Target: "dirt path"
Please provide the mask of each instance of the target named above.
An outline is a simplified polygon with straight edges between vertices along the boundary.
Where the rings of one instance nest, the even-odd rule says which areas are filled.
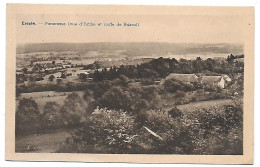
[[[16,150],[16,152],[25,152],[44,153],[51,153],[57,151],[62,144],[66,141],[67,137],[71,136],[70,135],[69,132],[63,131],[62,132],[50,133],[51,134],[31,135],[27,136],[17,139],[15,144]],[[29,151],[27,151],[28,145],[29,143]]]

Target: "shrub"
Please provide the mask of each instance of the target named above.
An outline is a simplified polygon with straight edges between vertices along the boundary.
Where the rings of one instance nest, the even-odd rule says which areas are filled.
[[[242,110],[241,105],[238,101],[238,105],[221,107],[216,106],[209,108],[196,109],[188,112],[182,112],[174,108],[168,112],[161,110],[142,111],[135,116],[132,116],[126,112],[98,108],[88,117],[82,123],[75,131],[72,138],[67,139],[67,144],[59,151],[68,152],[108,153],[135,153],[158,154],[188,154],[221,155],[239,155],[243,154],[243,145]]]
[[[182,90],[182,85],[176,81],[172,79],[167,79],[169,80],[165,80],[164,85],[163,83],[164,89],[166,92],[174,93],[178,90]]]
[[[40,131],[40,114],[37,103],[32,99],[30,98],[22,98],[24,99],[20,100],[18,108],[15,115],[15,133],[18,135],[22,135],[36,133]]]
[[[93,96],[95,100],[103,96],[106,91],[110,89],[111,89],[112,85],[111,86],[111,82],[107,81],[101,81],[103,82],[99,82],[95,84],[94,83],[92,90],[93,88]]]
[[[130,82],[129,78],[124,75],[120,75],[119,77],[113,80],[113,85],[115,85],[120,86],[126,88],[124,87],[128,87],[127,86]]]
[[[125,111],[127,111],[131,110],[131,101],[129,93],[123,90],[122,88],[118,87],[112,87],[112,88],[105,92],[102,97],[97,100],[97,106],[104,107],[106,107],[110,109],[120,110],[121,109]]]
[[[148,104],[148,109],[160,109],[162,107],[161,100],[161,96],[159,95],[159,91],[156,86],[144,86],[146,87],[142,87],[141,95],[141,99],[139,100],[143,99],[147,100]],[[133,98],[135,98],[134,96]]]
[[[193,125],[195,125],[193,120],[188,120],[176,118],[174,118],[164,111],[155,111],[153,110],[146,113],[148,122],[147,120],[146,126],[148,127],[160,136],[161,136],[163,140],[161,141],[156,140],[152,140],[149,144],[149,149],[144,151],[151,153],[157,153],[164,154],[162,153],[173,154],[191,154],[192,148],[193,150],[192,143],[192,139],[195,134],[194,129],[199,127]],[[147,137],[146,141],[150,140]],[[191,131],[191,127],[193,128]]]
[[[42,128],[48,130],[52,129],[56,129],[62,127],[63,123],[62,114],[61,116],[60,110],[60,106],[55,102],[47,102],[44,107],[44,111],[42,115]]]
[[[67,144],[60,150],[67,152],[78,152],[99,153],[131,153],[135,145],[133,141],[136,135],[135,130],[134,118],[126,113],[121,111],[109,110],[105,108],[101,109],[98,108],[83,122],[81,127],[76,129],[71,139],[68,139]],[[69,146],[73,145],[73,149]],[[69,150],[64,149],[68,148]]]
[[[151,85],[155,84],[154,80],[145,78],[143,79],[141,79],[141,84],[144,85]]]
[[[75,93],[73,93],[68,95],[64,102],[64,104],[61,109],[62,119],[63,117],[64,123],[65,125],[70,127],[72,126],[76,126],[80,124],[85,118],[84,116],[86,115],[85,106],[83,101],[79,95]]]
[[[183,114],[177,107],[173,107],[168,113],[172,118],[180,118],[184,115]]]

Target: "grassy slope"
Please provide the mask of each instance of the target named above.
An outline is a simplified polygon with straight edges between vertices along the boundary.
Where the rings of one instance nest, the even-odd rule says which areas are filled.
[[[48,153],[54,152],[59,149],[60,146],[66,141],[67,137],[70,137],[70,135],[68,131],[61,131],[56,133],[44,134],[36,135],[36,134],[23,137],[16,139],[15,144],[16,153],[17,152],[23,152]],[[27,146],[29,143],[30,147],[29,151],[27,151]]]
[[[48,102],[55,102],[61,106],[64,104],[64,100],[66,99],[69,94],[74,93],[72,92],[61,92],[47,91],[45,92],[40,92],[26,93],[22,93],[20,99],[25,98],[33,98],[36,102],[41,113],[43,113],[45,104]],[[75,93],[79,94],[82,98],[84,94],[84,92],[83,91],[76,91]],[[16,100],[16,103],[19,103],[19,100]],[[17,108],[19,104],[17,104],[16,106]]]

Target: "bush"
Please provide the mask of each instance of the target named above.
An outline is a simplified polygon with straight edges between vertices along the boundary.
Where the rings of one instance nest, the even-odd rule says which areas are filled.
[[[40,114],[37,103],[32,99],[30,98],[22,98],[24,99],[20,100],[18,108],[15,115],[15,133],[18,135],[23,135],[35,133],[39,132],[41,127],[40,122]]]
[[[97,98],[97,103],[96,105],[101,107],[103,108],[105,107],[111,109],[128,111],[131,110],[131,101],[129,93],[123,90],[122,88],[118,87],[112,87],[110,90],[106,91],[102,97],[98,99]]]
[[[126,113],[125,112],[105,109],[100,109],[98,108],[82,123],[82,127],[76,129],[71,139],[68,139],[67,144],[60,151],[67,152],[77,152],[98,153],[131,153],[135,145],[133,141],[136,135],[135,129],[134,118]]]
[[[162,137],[163,140],[159,141],[158,140],[154,140],[150,141],[148,148],[150,149],[146,150],[143,150],[148,153],[161,154],[191,154],[193,149],[192,144],[192,139],[194,135],[194,130],[199,127],[193,125],[195,125],[193,120],[188,120],[176,118],[173,118],[171,115],[164,111],[156,111],[152,110],[146,113],[148,122],[147,120],[146,126],[148,127],[157,134]],[[148,141],[150,136],[147,136],[148,138],[145,140]],[[191,129],[192,126],[192,131]]]
[[[44,111],[42,115],[42,128],[46,130],[56,129],[62,127],[63,125],[63,121],[62,114],[60,112],[60,106],[55,102],[47,102],[44,107]]]
[[[216,155],[239,155],[243,154],[243,124],[242,120],[243,116],[242,112],[241,103],[238,102],[236,106],[231,106],[196,109],[188,112],[182,112],[175,108],[168,112],[160,110],[152,110],[138,113],[136,116],[132,116],[126,112],[97,108],[75,131],[72,138],[67,139],[67,144],[59,151],[66,152],[77,152],[100,153],[135,153],[158,154],[193,154]]]
[[[173,107],[168,113],[172,118],[180,118],[184,115],[183,114],[181,111],[181,109],[180,111],[177,107]]]
[[[217,92],[218,90],[218,86],[216,85],[212,85],[206,84],[204,85],[203,86],[204,90],[210,92]]]
[[[129,78],[124,75],[120,75],[119,77],[113,80],[113,85],[120,86],[126,88],[127,86],[130,82]]]
[[[141,79],[141,84],[144,85],[151,85],[155,84],[154,80],[150,79],[148,79],[144,78],[146,79]]]
[[[163,83],[164,89],[166,92],[174,93],[178,90],[182,90],[182,85],[176,81],[172,79],[167,79],[169,80],[165,80],[164,85]]]
[[[79,125],[82,121],[84,121],[86,113],[85,108],[84,102],[83,101],[79,95],[75,93],[71,93],[73,94],[69,94],[67,98],[65,99],[64,104],[61,109],[60,112],[61,110],[62,117],[64,121],[64,125],[67,126],[71,127]]]

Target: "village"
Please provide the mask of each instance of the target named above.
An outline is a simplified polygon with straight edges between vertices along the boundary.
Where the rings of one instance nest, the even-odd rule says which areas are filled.
[[[103,67],[90,66],[90,64],[78,64],[70,60],[66,60],[61,58],[60,60],[45,60],[41,61],[41,60],[35,62],[31,61],[29,65],[17,67],[16,71],[17,79],[17,84],[23,84],[28,85],[33,82],[36,84],[63,83],[71,82],[92,81],[94,72],[97,71],[101,72],[104,71],[109,71],[112,67],[107,67],[101,68]],[[192,83],[199,82],[206,85],[216,85],[221,88],[224,89],[228,82],[232,82],[229,76],[225,74],[219,75],[211,75],[206,72],[201,72],[203,73],[190,74],[170,73],[166,78],[162,78],[159,82],[157,79],[157,83],[163,84],[164,80],[171,79],[171,78],[185,83]],[[237,62],[243,62],[243,58],[234,60]],[[92,64],[98,64],[96,61]]]

